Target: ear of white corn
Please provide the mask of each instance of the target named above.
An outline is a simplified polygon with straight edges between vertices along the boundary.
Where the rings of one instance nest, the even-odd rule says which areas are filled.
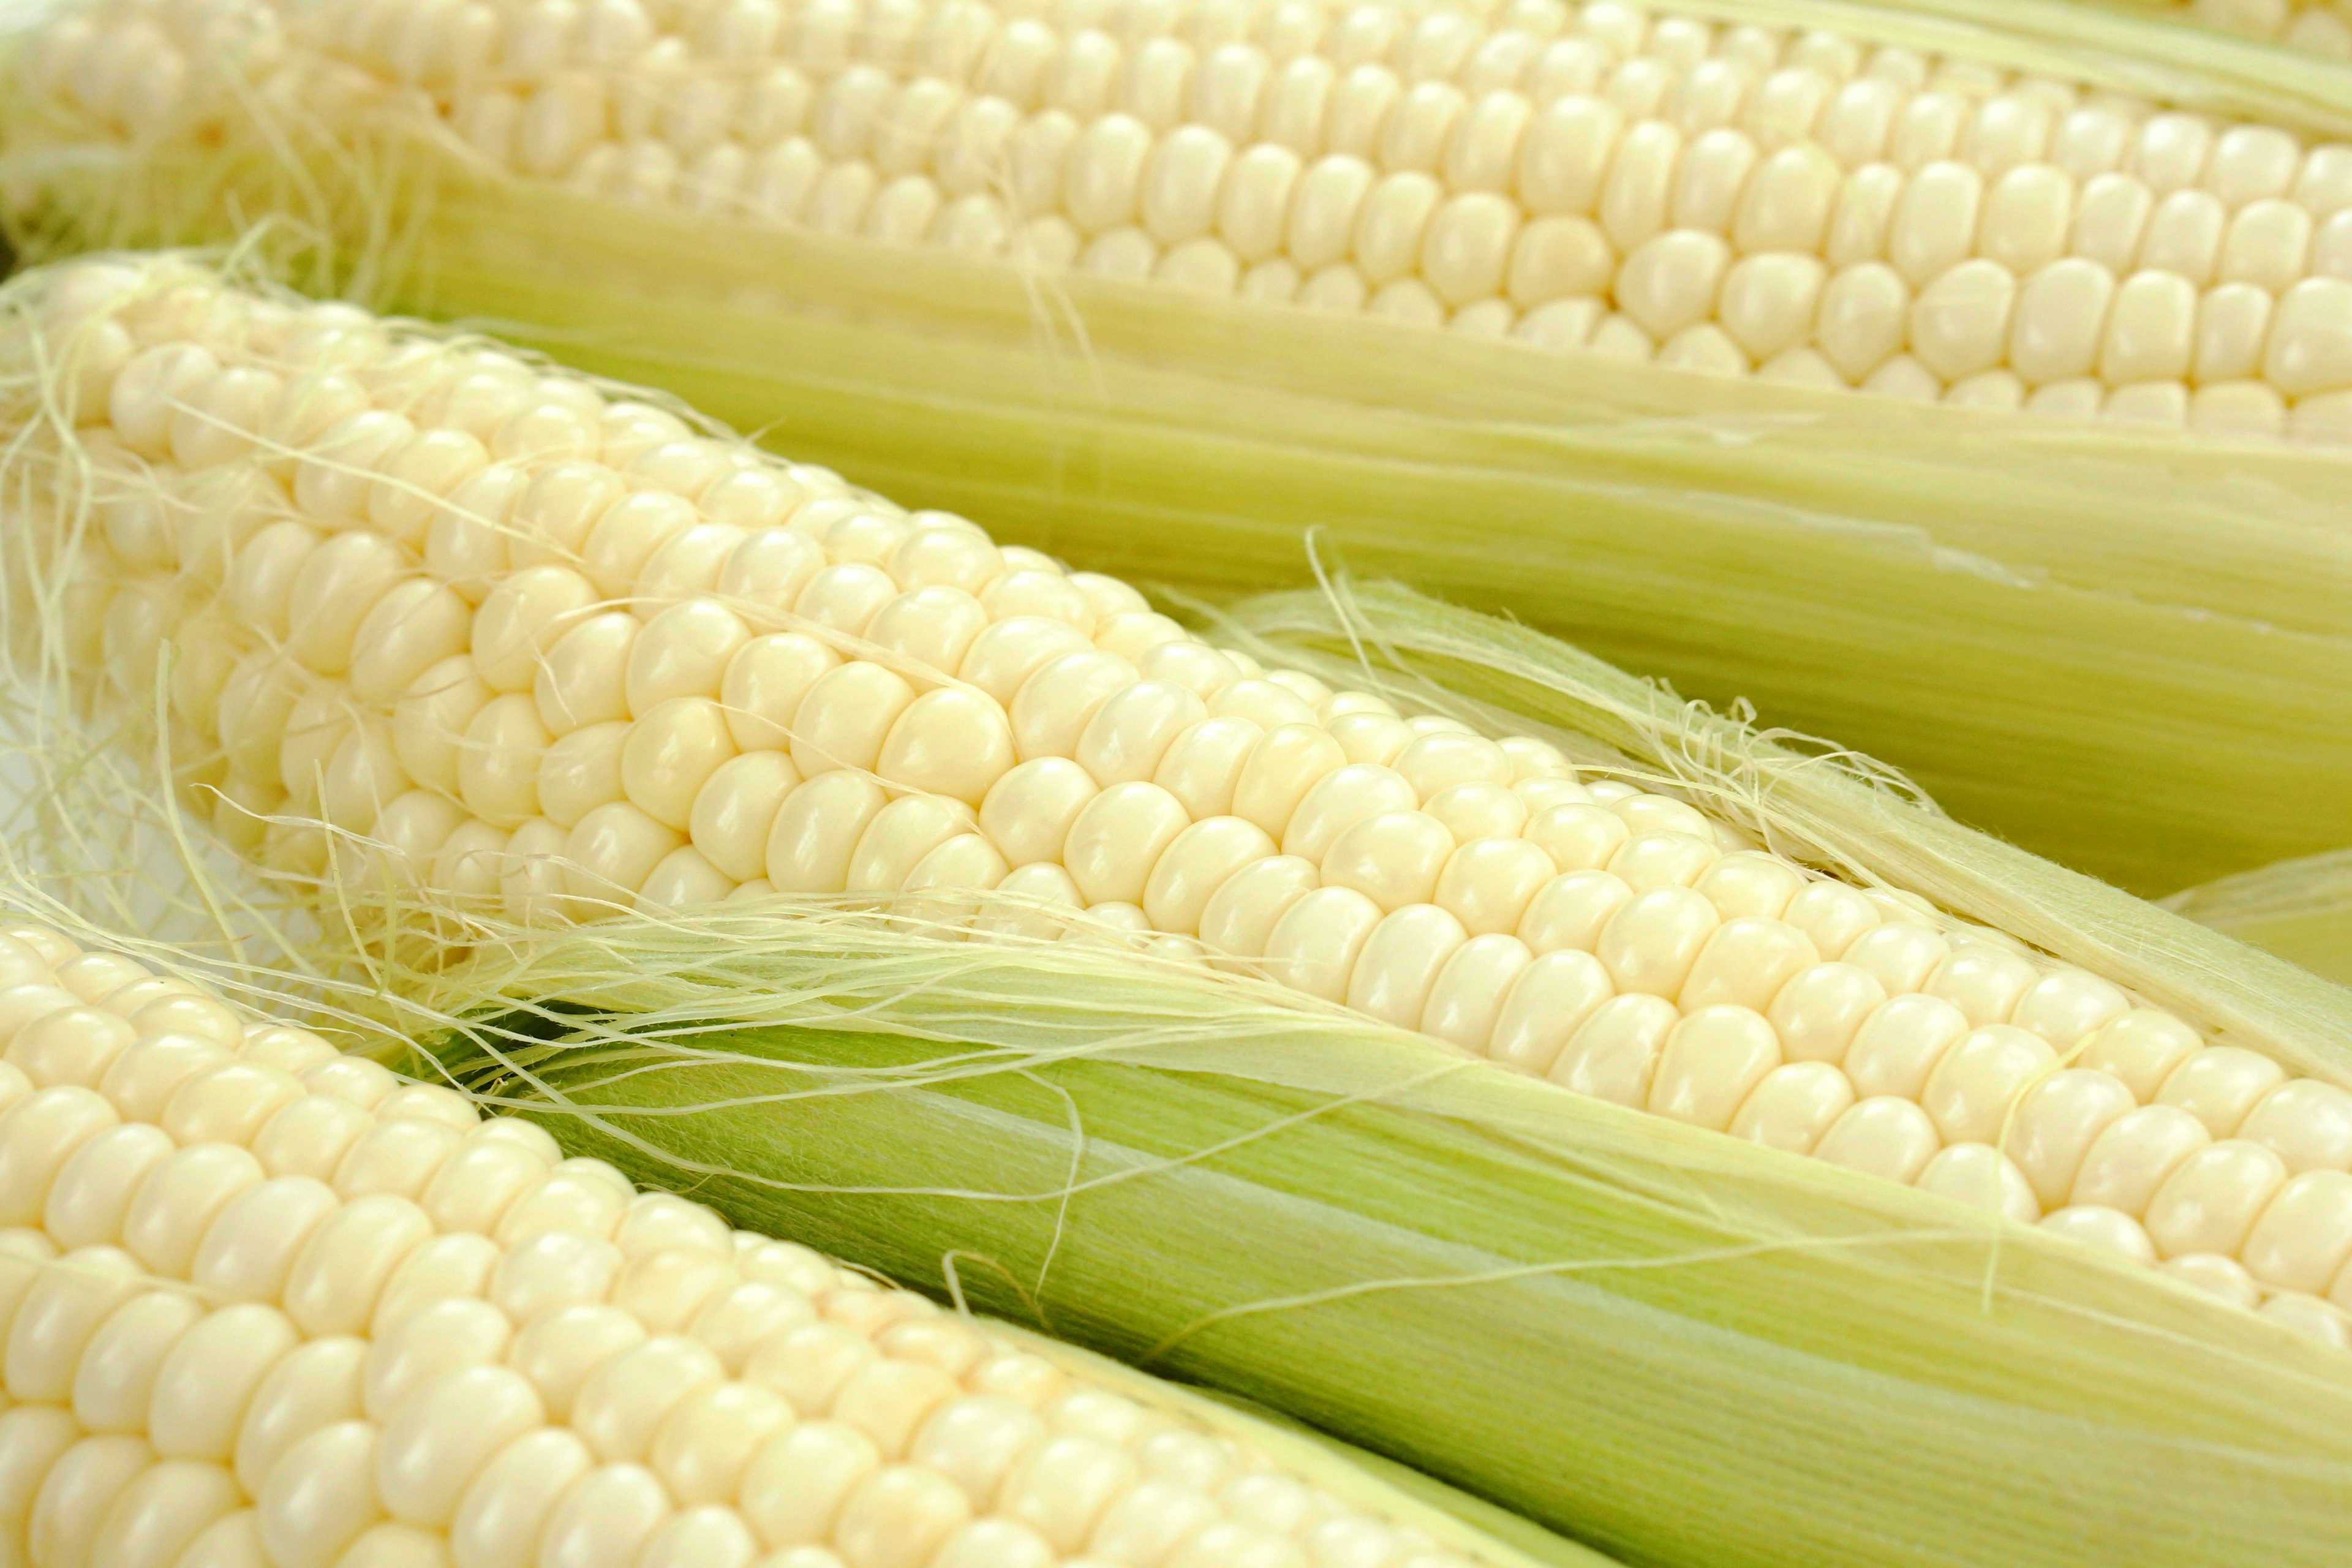
[[[2344,841],[2352,660],[2335,601],[2347,580],[2341,453],[2238,439],[2269,430],[2322,437],[2340,416],[2345,67],[2080,5],[1917,3],[1883,9],[1710,8],[1706,17],[1529,3],[1479,15],[1201,7],[1036,17],[963,5],[784,14],[750,5],[430,8],[394,29],[363,8],[253,6],[121,23],[94,8],[19,45],[13,222],[35,247],[226,236],[225,215],[288,211],[336,243],[285,258],[302,279],[432,315],[497,320],[749,427],[791,429],[796,455],[1123,575],[1225,591],[1298,581],[1300,530],[1315,526],[1360,566],[1575,634],[1601,653],[1899,762],[1969,819],[2150,895]],[[1402,353],[1392,332],[1246,300],[1296,276],[1296,298],[1456,321]],[[1969,405],[2113,413],[2121,423],[1956,416],[1818,390],[1834,379]],[[1483,341],[1505,329],[1760,374],[1726,378]],[[180,119],[127,123],[121,83],[140,72],[195,82]],[[2164,789],[2122,792],[2085,781],[2160,775]]]
[[[303,1029],[254,1020],[195,986],[34,925],[0,931],[0,1341],[6,1344],[0,1430],[0,1554],[33,1565],[250,1564],[254,1568],[632,1564],[638,1568],[1049,1568],[1053,1563],[1300,1564],[1329,1561],[1436,1568],[1603,1561],[1554,1539],[1531,1558],[1292,1436],[1051,1342],[950,1312],[666,1194],[639,1194],[609,1164],[563,1157],[541,1130],[479,1113],[450,1090],[401,1081]]]
[[[16,411],[16,538],[50,655],[95,712],[168,711],[184,786],[247,852],[348,922],[419,917],[428,971],[402,977],[415,1018],[523,1000],[618,1010],[546,1059],[489,1036],[569,1130],[653,1170],[674,1159],[748,1213],[794,1213],[793,1192],[1010,1188],[971,1226],[982,1245],[1073,1292],[1106,1342],[1270,1396],[1555,1521],[1654,1552],[1656,1515],[1564,1480],[1551,1441],[1587,1456],[1625,1437],[1607,1418],[1493,1459],[1468,1406],[1349,1381],[1348,1353],[1285,1365],[1279,1311],[1421,1277],[1525,1282],[1496,1312],[1544,1336],[1559,1374],[1619,1331],[1561,1338],[1551,1267],[1617,1224],[1612,1208],[1689,1161],[1720,1180],[1612,1247],[1655,1259],[1848,1232],[1858,1211],[1947,1236],[1929,1297],[1855,1351],[1836,1351],[1751,1273],[1739,1342],[1895,1370],[1935,1335],[1982,1334],[1948,1375],[2035,1376],[2029,1342],[2077,1311],[2304,1363],[2281,1326],[2336,1345],[2313,1398],[2333,1399],[2352,1287],[2352,1104],[2340,1082],[2341,1002],[2231,953],[2169,967],[2180,931],[1847,780],[1830,791],[1758,752],[1769,791],[1689,762],[1752,741],[1605,684],[1555,647],[1438,620],[1377,626],[1372,647],[1429,651],[1468,692],[1514,669],[1553,738],[1425,712],[1342,683],[1372,672],[1295,654],[1320,673],[1202,642],[1125,587],[789,465],[490,350],[389,333],[356,311],[250,297],[167,258],[60,270],[27,290],[20,349],[65,361]],[[982,1090],[978,1120],[934,1121],[925,1094],[865,1093],[804,1124],[787,1108],[843,1062],[797,1058],[838,1005],[882,1026],[862,1038],[1105,1051],[1136,1067],[1230,1072],[1292,1092],[1361,1094],[1565,1147],[1612,1148],[1601,1194],[1559,1167],[1475,1242],[1414,1207],[1409,1234],[1335,1248],[1268,1167],[1207,1205],[1159,1212],[1145,1183],[1097,1205],[1072,1182],[1066,1110]],[[1255,1089],[1174,1121],[1151,1073],[1082,1119],[1127,1159],[1190,1161],[1223,1138],[1265,1136]],[[1880,1487],[1810,1524],[1798,1502],[1733,1526],[1770,1465],[1730,1470],[1707,1527],[1850,1544],[1903,1502]],[[1947,919],[1927,900],[1825,876],[1691,803],[1613,775],[1686,781],[1815,858],[1908,881],[2018,934]],[[2051,1271],[1982,1330],[1955,1329],[1987,1235]],[[968,1242],[885,1202],[866,1257],[918,1270]],[[1869,1259],[1821,1263],[1803,1297],[1876,1311],[1903,1278]],[[1184,1298],[1155,1311],[1131,1288],[1153,1237],[1198,1262]],[[1488,1202],[1476,1132],[1445,1141],[1459,1185],[1415,1200]],[[1318,1242],[1268,1260],[1229,1255],[1242,1216]],[[1475,1411],[1496,1416],[1514,1371],[1507,1356],[1477,1363]],[[577,945],[534,968],[531,927],[586,921]],[[1669,1339],[1708,1288],[1681,1274],[1662,1285]],[[1766,1400],[1758,1419],[1796,1420],[1833,1375]],[[1429,1302],[1370,1320],[1433,1347]],[[2115,1461],[2171,1468],[2163,1434],[2146,1429]],[[2093,1336],[2065,1352],[2112,1367],[2133,1341]],[[1328,1172],[1385,1190],[1397,1173],[1378,1158]],[[1890,1419],[1905,1427],[1940,1394],[1915,1381]],[[1265,1312],[1272,1338],[1223,1338],[1220,1321]],[[489,949],[473,973],[432,974],[469,942]],[[1701,1358],[1727,1399],[1756,1371]],[[2298,1515],[2283,1531],[2294,1552],[2330,1540]],[[1122,1037],[1162,1007],[1172,1044]],[[1087,1241],[1058,1257],[1066,1196]],[[743,1025],[714,1058],[687,1042]]]
[[[904,513],[821,472],[771,463],[495,355],[394,348],[330,307],[302,314],[215,290],[194,325],[170,308],[169,267],[61,275],[48,318],[58,340],[119,333],[128,352],[76,435],[100,530],[69,574],[107,602],[95,619],[110,682],[127,697],[151,683],[162,638],[184,647],[174,711],[204,804],[280,874],[365,886],[383,875],[446,907],[530,923],[777,893],[906,900],[960,937],[1118,926],[1161,961],[1223,963],[1580,1092],[1994,1207],[2227,1289],[2250,1307],[2278,1289],[2352,1309],[2352,1093],[2302,1079],[1991,931],[1944,929],[1929,907],[1824,879],[1678,799],[1579,772],[1548,742],[1505,738],[1209,647],[1118,584],[997,546],[961,518]],[[206,486],[243,489],[252,521],[208,562],[165,496]],[[265,419],[316,423],[330,397],[339,414],[277,489]],[[567,447],[492,461],[492,450],[561,416]],[[1028,902],[972,919],[973,896],[1002,889]],[[2352,1318],[2305,1313],[2352,1349]],[[332,857],[332,832],[387,855]],[[129,303],[75,321],[110,288]],[[343,371],[299,369],[330,344]]]
[[[2352,443],[2352,144],[2286,123],[2230,122],[2105,90],[2101,79],[1905,47],[1895,37],[1649,14],[1612,1],[1531,0],[1486,15],[1383,5],[1046,16],[963,3],[802,14],[742,3],[566,13],[510,0],[380,25],[365,5],[230,7],[161,29],[103,5],[69,10],[23,42],[20,79],[54,106],[149,134],[177,130],[173,84],[201,90],[223,60],[289,117],[351,117],[356,142],[368,95],[423,110],[498,172],[615,200],[1111,275],[1702,371],[1985,408]],[[2311,9],[2306,29],[2336,22],[2333,6]]]

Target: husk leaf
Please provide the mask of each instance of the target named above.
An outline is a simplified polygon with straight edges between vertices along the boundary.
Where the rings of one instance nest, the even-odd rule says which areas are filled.
[[[2145,1270],[1902,1188],[1450,1058],[1423,1041],[1223,983],[1150,971],[1107,952],[966,948],[756,908],[738,916],[595,929],[499,977],[499,990],[538,1002],[449,1035],[440,1061],[491,1102],[542,1119],[568,1145],[906,1279],[1171,1374],[1236,1391],[1420,1467],[1630,1561],[1669,1563],[2322,1563],[2344,1552],[2352,1475],[2341,1434],[2352,1373],[2340,1356]],[[438,1008],[483,1001],[477,973],[439,990]]]

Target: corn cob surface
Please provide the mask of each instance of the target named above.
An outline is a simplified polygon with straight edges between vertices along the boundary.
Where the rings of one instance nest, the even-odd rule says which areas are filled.
[[[1684,800],[1572,764],[1553,741],[1508,738],[1198,640],[1119,584],[990,541],[959,518],[902,511],[820,469],[762,459],[663,413],[481,348],[394,336],[352,310],[253,299],[171,258],[55,273],[23,345],[58,365],[47,409],[24,408],[14,501],[24,575],[64,635],[49,657],[143,706],[170,639],[172,747],[226,837],[332,904],[389,897],[436,905],[461,943],[635,909],[659,931],[724,898],[745,911],[705,926],[720,944],[783,942],[763,909],[819,921],[883,905],[971,951],[1139,949],[1140,976],[1255,970],[1295,1005],[1422,1033],[1412,1055],[1340,1070],[1446,1070],[1427,1037],[1728,1147],[1676,1155],[1739,1169],[1743,1143],[1819,1157],[1840,1200],[1914,1183],[1928,1215],[2021,1245],[2025,1229],[1969,1218],[1969,1204],[2051,1232],[2066,1259],[2096,1251],[2340,1348],[2352,1213],[2352,1106],[2325,1050],[2294,1078],[2263,1046],[2294,1044],[2222,1001],[2223,1041],[2182,1020],[2216,1007],[2191,984],[2179,1014],[1925,902],[1824,877]],[[584,1105],[577,1136],[605,1136],[604,1108],[644,1109],[626,1024],[540,1062],[528,1027],[488,1054],[495,1093]],[[781,1142],[752,1119],[733,1160],[701,1142],[604,1144],[623,1158],[687,1159],[754,1213],[778,1198],[759,1148],[838,1146],[874,1108]],[[746,1047],[724,1037],[717,1060],[691,1052],[656,1081],[709,1093],[723,1122]],[[1442,1468],[1559,1521],[1591,1522],[1525,1474],[1485,1477],[1441,1449]],[[591,1002],[604,982],[521,974],[505,993]],[[824,1170],[830,1185],[889,1184],[869,1154]],[[2107,971],[2158,994],[2177,979],[2120,962]],[[1420,1458],[1423,1437],[1341,1424]],[[427,1012],[467,994],[423,974]],[[1801,1550],[1855,1551],[1832,1531]],[[673,1019],[715,1004],[689,988]],[[1606,1540],[1656,1528],[1612,1519]],[[1114,1320],[1112,1343],[1151,1351]]]
[[[539,1128],[480,1113],[448,1089],[401,1080],[305,1029],[256,1021],[200,987],[32,924],[0,931],[5,1065],[0,1067],[0,1296],[6,1324],[5,1410],[0,1410],[0,1536],[10,1560],[34,1566],[281,1568],[632,1564],[639,1568],[1033,1568],[1162,1562],[1204,1568],[1336,1562],[1425,1568],[1602,1561],[1554,1540],[1531,1559],[1290,1436],[1018,1331],[958,1316],[665,1194],[639,1194],[609,1164],[563,1157]]]

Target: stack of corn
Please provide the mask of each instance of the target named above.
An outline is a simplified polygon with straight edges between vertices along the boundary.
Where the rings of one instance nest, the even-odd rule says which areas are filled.
[[[1302,651],[1211,647],[1125,587],[753,450],[489,346],[386,329],[352,310],[247,295],[166,258],[66,268],[16,286],[10,500],[23,613],[97,711],[168,710],[164,746],[228,837],[326,902],[487,947],[471,969],[400,977],[408,1024],[520,1005],[521,1016],[448,1040],[451,1063],[650,1174],[692,1173],[745,1216],[792,1216],[841,1251],[912,1276],[976,1247],[1015,1309],[1280,1403],[1559,1525],[1654,1558],[1754,1555],[1783,1531],[1814,1560],[1874,1560],[1869,1542],[1949,1507],[1883,1482],[1741,1517],[1782,1463],[1739,1430],[1624,1437],[1661,1375],[1767,1420],[1814,1420],[1868,1375],[1883,1411],[1794,1461],[1849,1464],[1875,1440],[1944,1462],[2008,1427],[2030,1497],[1951,1549],[2064,1562],[2058,1499],[2161,1471],[2185,1510],[2243,1550],[2319,1563],[2341,1547],[2338,1458],[2290,1482],[2259,1457],[2352,1392],[2352,1121],[2342,994],[1649,697],[1646,708],[1543,642],[1424,613],[1367,628],[1395,672],[1444,671],[1452,694]],[[1611,1450],[1718,1468],[1681,1523],[1577,1468]],[[1485,1335],[1445,1387],[1366,1376],[1362,1358],[1448,1346],[1453,1314],[1414,1282],[1469,1292]],[[2099,1459],[2048,1468],[2047,1376],[2116,1428]],[[1590,1397],[1506,1441],[1485,1427],[1528,1380]],[[2294,1500],[2259,1524],[2221,1500],[2260,1474]],[[1283,1308],[1390,1335],[1300,1345]],[[1198,1270],[1160,1295],[1137,1291],[1138,1249]],[[2159,1341],[2176,1350],[2097,1396],[2060,1370],[2126,1373]],[[2158,1408],[2185,1398],[2202,1410],[2194,1464]],[[1704,1257],[1617,1287],[1573,1278],[1598,1258],[1648,1270]],[[2129,1543],[2162,1562],[2180,1515],[2153,1515]],[[1337,1136],[1341,1158],[1310,1177],[1289,1156]],[[1915,1428],[1953,1397],[1973,1403],[1934,1440]],[[1748,749],[1745,799],[1708,748]],[[2260,1369],[2207,1387],[2217,1357]]]
[[[309,1030],[254,1021],[198,987],[34,925],[0,930],[0,1554],[47,1568],[920,1568],[1360,1563],[1414,1568],[1518,1568],[1602,1561],[1516,1525],[1532,1557],[1300,1439],[1049,1342],[959,1316],[666,1194],[639,1194],[609,1164],[562,1157],[546,1133],[339,1051]]]
[[[789,429],[797,453],[971,511],[999,532],[1139,574],[1230,586],[1297,574],[1297,526],[1322,522],[1359,562],[1560,626],[1718,698],[1739,695],[1905,763],[1969,816],[2148,891],[2339,843],[2352,828],[2339,789],[2352,660],[2332,601],[2352,575],[2343,527],[2352,388],[2352,72],[2146,19],[2023,0],[1984,26],[1927,0],[1885,9],[1723,4],[1696,13],[1535,0],[1488,7],[906,3],[263,5],[68,8],[17,48],[16,220],[44,244],[216,233],[227,215],[284,210],[345,246],[324,276],[429,312],[511,319],[748,424]],[[1890,649],[1918,675],[1901,702],[1850,672]],[[2186,448],[2084,426],[2092,417],[2218,440]],[[2170,792],[2084,786],[2162,766]],[[1982,695],[1986,685],[2041,691],[2040,718]],[[1409,343],[1359,317],[1448,325]],[[2116,710],[2166,714],[2174,732],[2108,723]],[[1035,338],[1072,324],[1068,369]],[[2230,691],[2171,660],[2189,643]],[[1160,548],[1169,517],[1192,523],[1190,547]]]

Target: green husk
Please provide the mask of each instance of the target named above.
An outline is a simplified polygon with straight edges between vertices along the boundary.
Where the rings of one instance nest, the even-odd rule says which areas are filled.
[[[856,1011],[851,1029],[780,1026],[592,1044],[525,1063],[562,1108],[540,1112],[568,1145],[919,1284],[1171,1374],[1234,1389],[1437,1474],[1632,1562],[1693,1564],[2328,1563],[2347,1548],[2345,1358],[2137,1269],[1897,1188],[1465,1065],[1452,1070],[1416,1041],[1213,1000],[1193,988],[1039,954],[998,968],[919,973],[884,944],[842,944],[831,967],[793,955],[717,972],[777,987],[778,1011]],[[857,978],[875,972],[971,1018],[958,1026]],[[727,1005],[710,997],[674,1006],[679,1021]]]
[[[2352,851],[2337,851],[2263,868],[2186,890],[2164,900],[2165,907],[2212,928],[2289,959],[2331,980],[2352,984]]]
[[[848,900],[791,900],[537,933],[417,906],[413,893],[363,878],[308,889],[320,931],[274,936],[339,1018],[423,1042],[427,1066],[648,1180],[957,1300],[1280,1410],[1630,1562],[1659,1564],[2335,1563],[2352,1550],[2352,1359],[2134,1265],[1917,1192],[1570,1094],[1253,979],[1150,963],[1105,948],[944,942]],[[1786,852],[2009,931],[2302,1071],[2352,1084],[2352,992],[1947,820],[1884,771],[1752,730],[1523,626],[1343,579],[1328,592],[1252,599],[1213,623],[1220,637],[1483,729],[1549,737],[1591,769],[1678,788]],[[71,659],[56,551],[80,526],[70,430],[36,370],[12,384],[8,543],[19,704],[54,725],[37,764],[55,784],[50,817],[86,824],[76,788],[145,790],[147,818],[179,832],[155,702],[124,701]],[[77,845],[90,898],[141,874],[90,837]],[[0,301],[32,305],[38,278]]]
[[[1900,765],[1958,816],[2133,889],[2153,894],[2352,840],[2352,454],[2237,446],[1710,380],[1079,277],[631,207],[483,174],[394,93],[333,130],[248,102],[222,147],[110,146],[73,127],[0,110],[15,226],[35,249],[220,239],[256,215],[296,220],[256,249],[301,285],[440,319],[482,321],[584,367],[652,384],[910,504],[944,505],[1082,564],[1215,598],[1308,581],[1304,532],[1327,560],[1512,616],[1721,705],[1745,698],[1772,721],[1832,736]],[[1686,0],[1678,9],[1776,25],[1822,25],[2329,136],[2352,135],[2352,69],[2172,23],[2047,0],[1848,5],[1812,0]]]

